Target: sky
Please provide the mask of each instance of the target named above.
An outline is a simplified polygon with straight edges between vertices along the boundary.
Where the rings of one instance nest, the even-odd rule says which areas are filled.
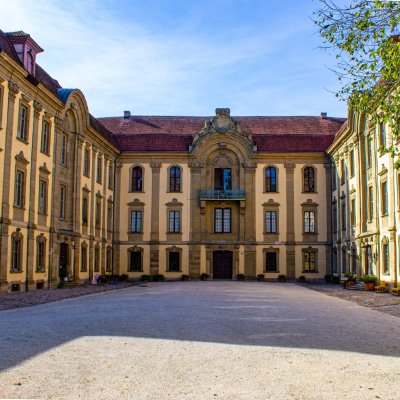
[[[42,67],[65,88],[79,88],[85,96],[91,113],[96,117],[121,116],[126,109],[134,115],[175,115],[211,116],[218,107],[231,109],[232,116],[277,116],[316,115],[327,111],[328,116],[347,117],[346,104],[338,100],[333,93],[339,86],[336,76],[327,68],[335,66],[335,55],[319,49],[323,43],[311,18],[320,3],[316,0],[71,0],[67,2],[59,0],[1,0],[0,27],[4,32],[22,30],[28,33],[45,51],[37,55],[37,63]]]

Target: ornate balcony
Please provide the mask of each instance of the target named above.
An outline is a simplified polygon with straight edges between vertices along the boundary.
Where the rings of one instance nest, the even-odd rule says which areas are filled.
[[[245,200],[245,189],[233,190],[217,190],[201,189],[200,192],[200,200]]]

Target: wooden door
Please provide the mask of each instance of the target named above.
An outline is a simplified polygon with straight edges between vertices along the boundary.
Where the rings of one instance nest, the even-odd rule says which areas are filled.
[[[213,251],[213,279],[232,279],[233,269],[233,256],[231,251]]]

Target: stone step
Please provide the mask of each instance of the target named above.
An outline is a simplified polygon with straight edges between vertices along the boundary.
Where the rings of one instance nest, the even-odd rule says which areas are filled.
[[[83,284],[79,284],[76,282],[60,282],[58,288],[62,289],[65,288],[74,288],[81,287],[85,286]]]
[[[364,291],[365,291],[365,284],[363,283],[357,283],[357,284],[350,287],[349,290]]]

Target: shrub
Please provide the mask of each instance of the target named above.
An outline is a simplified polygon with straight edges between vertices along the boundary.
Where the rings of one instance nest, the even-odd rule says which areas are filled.
[[[164,275],[160,274],[155,274],[153,277],[153,281],[156,282],[165,280],[164,279]]]
[[[243,274],[237,274],[237,279],[241,281],[244,281],[245,277],[245,275]]]
[[[183,274],[182,277],[183,282],[184,281],[188,281],[189,279],[189,275],[187,275]]]
[[[278,277],[279,281],[284,282],[286,282],[286,275],[279,275]]]
[[[147,275],[145,274],[141,276],[141,281],[144,282],[148,282],[150,279],[150,275]]]
[[[206,273],[202,273],[200,277],[201,277],[202,280],[207,280],[209,277],[210,276]]]
[[[372,283],[376,282],[377,278],[375,275],[371,274],[372,275],[363,275],[361,279],[361,281],[364,281],[362,282],[369,284],[367,283]]]
[[[332,284],[336,284],[340,283],[340,279],[339,276],[332,276],[331,281]]]
[[[352,273],[344,273],[344,277],[348,278],[349,281],[355,281],[356,279],[355,275]]]
[[[118,277],[118,281],[123,282],[124,282],[128,281],[128,277],[129,278],[127,274],[123,274]]]
[[[330,283],[332,280],[333,276],[328,274],[324,276],[325,282]]]

